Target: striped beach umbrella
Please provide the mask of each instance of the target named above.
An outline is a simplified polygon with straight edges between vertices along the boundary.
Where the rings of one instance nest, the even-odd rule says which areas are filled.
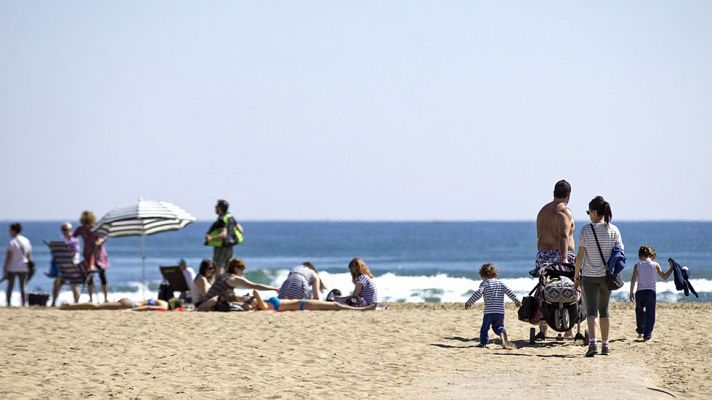
[[[178,230],[195,221],[194,217],[186,211],[172,203],[161,201],[146,201],[139,199],[136,203],[117,207],[107,213],[98,221],[93,230],[98,233],[111,237],[141,236],[142,289],[142,294],[145,298],[145,272],[144,237],[163,232]]]

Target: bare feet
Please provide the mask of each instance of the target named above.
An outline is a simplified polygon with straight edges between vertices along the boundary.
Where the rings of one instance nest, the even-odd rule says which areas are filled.
[[[502,347],[505,349],[509,350],[512,349],[512,345],[511,342],[509,342],[506,332],[502,332],[500,335]]]

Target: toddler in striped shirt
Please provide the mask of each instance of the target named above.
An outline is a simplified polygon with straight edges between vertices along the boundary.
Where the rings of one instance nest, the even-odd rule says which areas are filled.
[[[493,263],[485,263],[480,268],[479,273],[482,280],[478,290],[474,292],[465,304],[465,309],[469,309],[480,297],[483,297],[485,306],[484,311],[483,321],[480,332],[480,343],[477,347],[486,347],[488,340],[488,331],[491,325],[492,330],[500,337],[503,348],[508,349],[512,348],[511,344],[508,340],[504,323],[504,293],[513,301],[518,308],[521,304],[514,293],[503,283],[496,279],[498,275],[496,267]]]

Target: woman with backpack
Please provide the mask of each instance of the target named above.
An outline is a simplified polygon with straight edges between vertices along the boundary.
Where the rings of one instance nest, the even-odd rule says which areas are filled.
[[[610,223],[612,219],[612,213],[610,205],[601,195],[590,201],[587,213],[592,223],[584,226],[580,232],[579,245],[575,263],[575,288],[579,291],[582,287],[586,305],[589,336],[589,348],[584,356],[591,357],[598,354],[596,330],[596,319],[599,318],[602,345],[601,354],[607,356],[610,352],[608,339],[610,325],[608,308],[611,292],[608,286],[607,275],[607,260],[601,255],[610,255],[616,243],[623,247],[620,231],[616,226]]]

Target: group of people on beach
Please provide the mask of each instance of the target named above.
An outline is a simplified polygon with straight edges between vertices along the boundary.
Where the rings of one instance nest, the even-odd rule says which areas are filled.
[[[193,277],[185,262],[181,268],[189,279],[191,291],[190,298],[198,311],[261,310],[285,311],[308,310],[367,310],[376,308],[378,296],[375,280],[366,263],[358,257],[351,260],[348,266],[354,285],[353,294],[346,296],[331,292],[326,301],[318,300],[325,287],[315,266],[309,261],[294,267],[280,288],[253,282],[244,277],[246,265],[241,259],[233,257],[233,246],[241,243],[243,228],[229,213],[229,203],[218,199],[215,209],[217,218],[204,237],[205,245],[213,247],[213,259],[201,261],[197,276]],[[542,207],[536,219],[537,241],[536,266],[559,264],[574,266],[574,287],[585,299],[589,344],[586,356],[599,354],[596,322],[600,328],[600,354],[610,354],[609,336],[610,332],[609,303],[611,292],[607,283],[605,254],[610,254],[615,244],[624,249],[620,230],[613,223],[611,205],[600,195],[590,201],[586,212],[591,222],[579,232],[578,249],[575,253],[574,233],[576,229],[572,212],[568,207],[572,186],[564,179],[555,184],[552,201]],[[109,303],[106,273],[109,263],[105,245],[107,237],[94,231],[95,215],[85,210],[80,216],[80,226],[72,232],[72,224],[64,223],[61,227],[62,237],[78,262],[80,251],[78,238],[82,239],[82,263],[90,272],[87,282],[90,303],[64,305],[63,309],[132,309],[137,311],[177,309],[182,305],[181,299],[134,301],[127,299]],[[647,244],[639,248],[639,262],[635,264],[630,287],[630,300],[636,302],[636,330],[642,340],[650,340],[655,322],[656,275],[667,281],[673,267],[664,272],[657,262],[655,249]],[[518,307],[520,302],[511,290],[497,278],[497,270],[495,264],[487,263],[478,270],[483,282],[464,305],[467,309],[480,298],[484,298],[485,307],[480,334],[480,346],[487,346],[489,328],[500,336],[503,347],[511,348],[504,325],[504,295],[509,296]],[[6,301],[9,307],[15,280],[19,282],[22,306],[26,301],[26,281],[32,270],[32,247],[29,240],[21,234],[22,226],[16,222],[10,226],[10,239],[3,269],[3,276],[7,281]],[[54,278],[52,306],[64,281],[54,265],[47,276]],[[94,274],[99,276],[105,303],[93,304]],[[536,339],[546,339],[547,323],[542,321]],[[263,300],[258,291],[274,291],[278,294]],[[237,295],[235,289],[251,289],[252,293]],[[79,298],[79,289],[72,285],[75,304]],[[567,332],[556,339],[571,338],[571,331]]]
[[[196,275],[191,267],[182,259],[179,265],[191,294],[177,298],[153,299],[135,302],[127,298],[109,303],[106,270],[109,266],[107,250],[104,245],[108,237],[94,231],[96,219],[91,211],[83,211],[80,217],[80,225],[74,232],[70,223],[64,222],[60,228],[62,239],[71,253],[73,264],[81,264],[88,273],[86,283],[89,296],[89,303],[79,303],[80,287],[70,282],[75,304],[64,304],[62,309],[131,309],[137,311],[170,310],[181,308],[184,302],[189,301],[200,311],[228,311],[267,310],[281,311],[304,310],[374,310],[378,301],[378,293],[375,279],[365,262],[358,257],[351,260],[348,267],[354,282],[353,294],[341,297],[338,290],[332,291],[325,302],[318,299],[326,288],[315,265],[307,261],[291,269],[288,276],[280,288],[253,282],[244,277],[247,266],[240,258],[233,258],[232,247],[241,242],[242,227],[229,213],[229,203],[219,199],[214,209],[218,217],[205,235],[205,244],[214,248],[212,260],[203,260]],[[8,248],[3,275],[8,281],[6,296],[7,305],[11,306],[11,295],[16,279],[19,283],[22,307],[26,304],[26,286],[32,263],[32,249],[30,241],[21,234],[23,228],[18,222],[10,226],[11,239]],[[54,279],[52,287],[52,306],[55,306],[61,286],[66,283],[53,258],[50,270],[46,275]],[[94,304],[93,299],[94,286],[93,281],[95,274],[99,275],[105,303]],[[259,291],[278,291],[278,295],[262,300]],[[240,296],[235,293],[236,289],[250,289],[253,293]],[[83,240],[81,248],[78,238]]]
[[[197,311],[236,311],[259,310],[286,311],[309,310],[372,310],[377,306],[378,294],[375,280],[366,263],[360,258],[353,258],[348,266],[354,285],[353,293],[349,296],[338,296],[333,290],[325,301],[319,300],[321,294],[326,289],[315,266],[310,262],[305,262],[291,269],[288,276],[279,288],[253,282],[244,277],[246,265],[240,258],[233,258],[228,263],[226,272],[216,276],[217,266],[213,261],[203,260],[192,287],[192,299]],[[277,295],[263,300],[257,290],[277,292]],[[253,289],[252,294],[241,296],[236,294],[235,289]]]
[[[86,284],[90,302],[92,302],[95,288],[94,281],[94,275],[98,275],[101,284],[101,288],[105,303],[108,299],[108,284],[105,271],[110,267],[105,244],[107,237],[98,233],[93,230],[96,218],[91,211],[83,211],[79,219],[80,225],[73,232],[71,223],[65,222],[60,226],[61,238],[71,252],[75,263],[83,262],[86,269],[91,272],[87,277]],[[9,229],[11,239],[8,244],[3,270],[3,279],[7,279],[6,302],[7,306],[11,306],[11,295],[14,288],[14,283],[17,279],[20,294],[20,304],[25,307],[27,300],[27,282],[34,273],[34,261],[32,257],[32,245],[28,238],[22,235],[22,225],[18,223],[12,223]],[[45,274],[53,279],[52,292],[52,306],[54,306],[61,287],[65,282],[56,264],[53,259],[49,272]],[[78,302],[80,293],[77,284],[71,284],[74,300]],[[78,238],[82,239],[82,250],[83,261],[80,261],[80,244]]]
[[[366,310],[375,308],[378,300],[377,288],[374,277],[365,262],[358,257],[351,260],[348,267],[354,283],[354,290],[351,295],[342,297],[337,295],[327,296],[328,301],[319,300],[321,294],[326,288],[314,264],[307,261],[291,269],[288,276],[280,288],[252,282],[244,277],[247,266],[240,258],[233,258],[233,247],[241,243],[243,228],[229,212],[229,203],[221,198],[215,205],[216,220],[208,230],[204,238],[204,244],[213,247],[213,260],[203,260],[191,287],[191,299],[198,311],[261,310],[286,311],[303,310],[332,310],[355,309]],[[258,290],[279,292],[277,296],[272,296],[263,301]],[[235,289],[253,289],[253,294],[240,296],[235,294]]]
[[[564,179],[555,184],[553,200],[542,207],[536,219],[537,243],[536,266],[553,265],[574,265],[574,289],[582,294],[586,309],[586,319],[589,336],[588,348],[585,354],[588,358],[599,354],[596,321],[599,325],[601,336],[600,355],[610,355],[609,337],[610,333],[609,304],[611,293],[607,279],[607,260],[604,255],[610,254],[616,244],[623,250],[623,242],[619,228],[612,223],[612,210],[610,204],[601,196],[597,196],[590,201],[586,212],[591,222],[582,228],[579,236],[578,251],[574,252],[574,238],[575,226],[572,212],[568,207],[572,186]],[[674,268],[671,260],[670,267],[665,273],[657,262],[655,249],[649,245],[641,245],[638,253],[639,261],[635,264],[630,286],[629,300],[636,302],[636,331],[640,340],[650,341],[655,321],[656,295],[656,276],[667,281]],[[497,268],[491,263],[485,263],[479,271],[482,282],[479,288],[466,302],[465,308],[469,308],[479,297],[484,297],[485,307],[480,333],[480,346],[485,347],[488,342],[488,332],[490,328],[500,337],[503,348],[511,348],[504,325],[504,295],[510,297],[518,308],[522,303],[505,284],[497,280]],[[541,340],[546,339],[547,323],[542,320],[536,339]],[[559,335],[556,339],[573,338],[569,330],[563,337]]]

